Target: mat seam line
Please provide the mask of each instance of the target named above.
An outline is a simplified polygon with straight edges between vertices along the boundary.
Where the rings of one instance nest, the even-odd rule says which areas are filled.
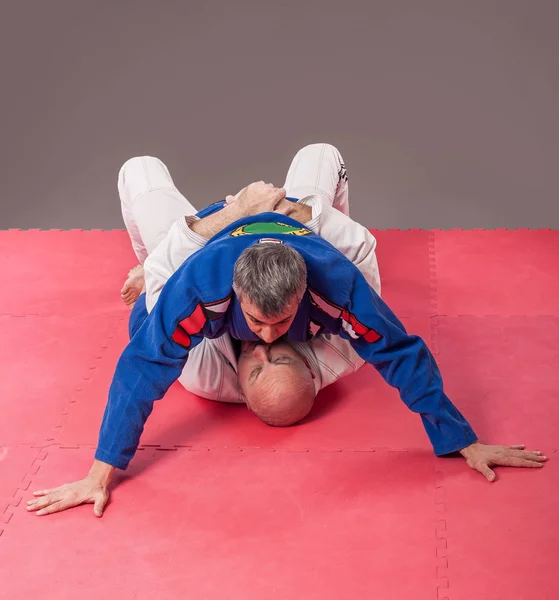
[[[170,445],[158,444],[140,444],[136,451],[153,450],[166,452],[173,451],[219,451],[246,452],[250,451],[302,453],[396,453],[404,454],[424,453],[428,450],[421,448],[401,448],[381,447],[361,448],[349,447],[343,448],[335,447],[331,448],[291,447],[233,445],[197,445],[175,444]],[[61,450],[89,449],[94,450],[98,447],[94,444],[88,443],[71,444],[53,441],[42,445],[30,443],[7,444],[3,447],[16,448],[47,449],[54,448]],[[549,449],[549,454],[559,454],[559,447]]]
[[[86,315],[78,313],[72,314],[56,312],[43,313],[37,312],[15,313],[16,312],[0,313],[0,318],[5,319],[13,318],[14,319],[20,319],[28,317],[35,317],[43,319],[47,319],[55,317],[65,319],[73,319],[86,318],[90,316],[94,317],[100,317],[104,316],[108,318],[113,318],[116,320],[125,318],[121,316],[122,310],[120,309],[111,309],[104,313],[100,313],[91,315]]]
[[[439,311],[437,289],[436,247],[435,231],[429,231],[428,240],[429,277],[429,299],[430,307],[429,328],[429,341],[432,354],[437,357],[439,356],[438,337],[436,334],[438,323]]]
[[[50,431],[42,445],[36,444],[17,444],[6,446],[11,448],[24,447],[37,448],[38,451],[30,467],[21,478],[21,483],[12,494],[8,503],[0,514],[0,537],[3,534],[21,503],[24,495],[29,489],[34,477],[38,472],[48,455],[50,448],[62,446],[56,444],[56,436],[59,435],[71,411],[72,405],[79,401],[79,396],[90,383],[95,374],[90,371],[96,371],[99,367],[100,362],[104,359],[111,340],[115,339],[124,323],[124,317],[118,317],[113,322],[108,335],[94,357],[94,365],[88,369],[88,376],[82,377],[81,382],[69,396],[69,399],[62,408],[62,413],[58,422]]]
[[[441,467],[434,463],[434,479],[435,549],[435,578],[436,582],[435,595],[436,600],[449,600],[448,592],[450,587],[448,571],[448,549],[446,515],[446,498],[444,484],[444,474]],[[431,315],[429,322],[429,340],[432,353],[438,361],[440,357],[439,336],[439,315],[438,288],[436,252],[436,230],[430,230],[428,238],[429,258],[429,292]]]
[[[108,335],[104,340],[103,343],[96,352],[97,356],[94,357],[92,366],[88,367],[87,375],[82,377],[81,381],[69,396],[68,400],[62,408],[62,413],[58,421],[52,428],[45,441],[46,445],[56,443],[69,416],[74,405],[78,402],[84,391],[91,383],[96,373],[105,357],[111,341],[115,339],[123,326],[124,318],[120,317],[114,320]]]
[[[201,445],[173,444],[169,445],[159,444],[139,444],[137,451],[145,450],[170,451],[210,451],[214,450],[219,451],[244,452],[251,451],[303,453],[395,453],[406,454],[419,452],[426,453],[427,449],[417,448],[398,448],[384,447],[356,448],[352,447],[342,448],[338,447],[328,448],[296,447],[251,446],[243,445]],[[9,444],[4,447],[17,448],[49,449],[53,448],[64,450],[89,449],[93,450],[97,448],[96,444],[82,443],[77,444],[52,441],[41,445],[29,443]]]
[[[446,501],[445,478],[443,467],[435,463],[434,470],[434,501],[435,523],[435,558],[436,580],[436,592],[435,596],[436,600],[450,600],[449,593],[451,587],[450,583],[448,557],[447,513],[446,508]]]
[[[31,465],[21,478],[21,483],[16,489],[4,509],[0,515],[0,543],[7,525],[10,523],[22,501],[25,493],[28,491],[33,479],[43,465],[49,453],[47,446],[40,448],[32,461]]]

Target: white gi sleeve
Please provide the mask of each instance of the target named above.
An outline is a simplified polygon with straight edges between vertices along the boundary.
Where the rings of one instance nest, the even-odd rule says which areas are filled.
[[[304,225],[330,243],[352,262],[361,272],[369,284],[381,296],[381,284],[378,263],[375,252],[377,241],[369,230],[334,208],[322,205],[316,196],[307,196],[299,201],[303,204],[309,205],[312,209],[312,220]]]
[[[144,267],[146,290],[146,306],[148,313],[152,310],[166,282],[185,260],[205,245],[207,241],[204,237],[193,232],[188,225],[198,219],[195,215],[177,220],[171,227],[166,236],[146,259],[144,263]]]
[[[339,336],[330,334],[321,334],[306,342],[291,342],[292,346],[302,355],[306,358],[315,377],[314,384],[316,392],[344,377],[356,372],[365,362],[355,351],[349,342]]]
[[[237,361],[229,333],[217,339],[204,338],[191,352],[188,360],[178,380],[188,391],[208,399],[225,402],[242,403],[243,401],[238,385]],[[194,216],[178,219],[171,227],[167,235],[146,259],[144,265],[146,288],[146,307],[149,313],[155,305],[163,287],[167,281],[186,259],[205,246],[207,240],[190,229],[189,225],[199,218]]]
[[[178,380],[187,390],[197,395],[210,400],[233,403],[245,403],[238,385],[237,360],[229,333],[225,333],[222,337],[212,339],[204,338],[191,352],[188,360]]]

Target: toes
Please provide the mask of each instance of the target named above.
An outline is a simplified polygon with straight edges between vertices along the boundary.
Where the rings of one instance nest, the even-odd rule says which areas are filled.
[[[121,297],[125,304],[130,306],[132,304],[136,301],[143,290],[143,286],[144,282],[143,277],[143,267],[140,265],[130,271],[128,279],[125,282],[120,292]]]
[[[135,290],[130,290],[128,293],[123,295],[122,298],[126,305],[128,305],[132,304],[138,299],[139,295],[139,291]]]

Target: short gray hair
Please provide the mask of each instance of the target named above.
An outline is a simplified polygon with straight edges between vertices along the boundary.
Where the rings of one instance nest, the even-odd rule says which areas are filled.
[[[288,245],[281,243],[257,243],[245,249],[235,263],[233,279],[233,290],[239,297],[246,296],[258,309],[264,317],[275,317],[284,313],[287,306],[294,296],[301,298],[306,288],[307,271],[305,262],[301,254]]]

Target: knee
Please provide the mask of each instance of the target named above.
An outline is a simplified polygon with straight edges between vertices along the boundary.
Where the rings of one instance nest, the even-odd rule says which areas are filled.
[[[148,185],[152,174],[159,172],[162,169],[168,174],[167,168],[161,160],[155,157],[149,156],[137,156],[129,159],[123,164],[119,171],[118,178],[118,188],[121,193],[129,187],[130,182],[135,182],[134,188],[141,182]]]
[[[158,158],[150,156],[137,156],[129,159],[124,162],[120,169],[119,174],[119,181],[124,172],[132,170],[143,169],[147,166],[151,164],[162,164]]]
[[[327,153],[337,158],[342,156],[341,154],[336,146],[328,143],[314,143],[305,146],[299,150],[298,154],[314,153],[313,154],[322,152],[326,154]]]

